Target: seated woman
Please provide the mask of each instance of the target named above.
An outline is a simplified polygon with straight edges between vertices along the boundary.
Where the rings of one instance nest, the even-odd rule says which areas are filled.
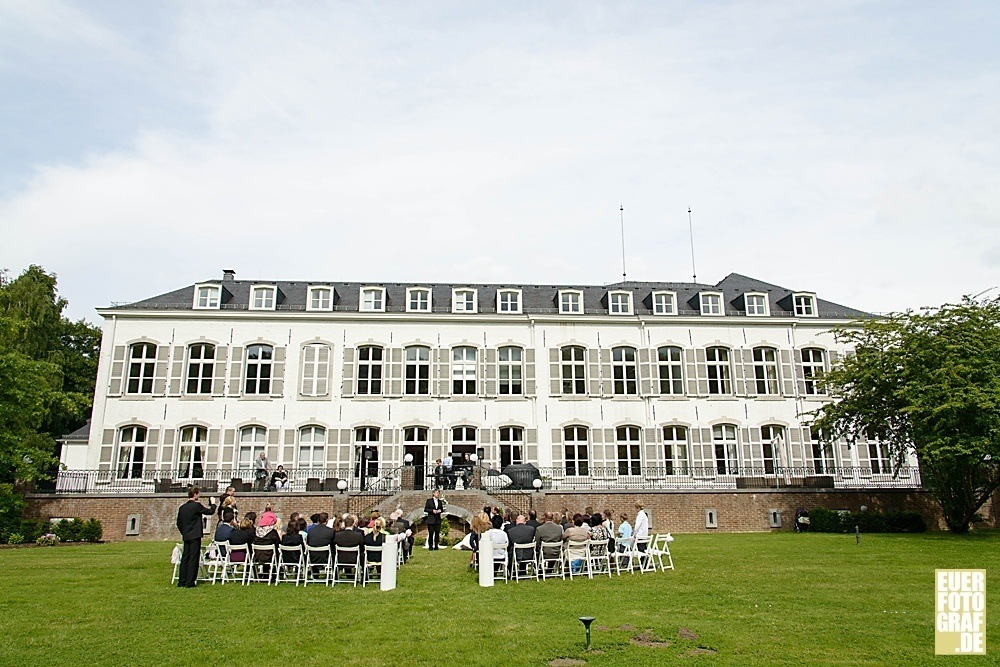
[[[255,535],[252,541],[253,545],[268,545],[272,546],[274,552],[277,553],[277,546],[281,541],[281,536],[277,528],[277,518],[273,512],[265,511],[255,531]],[[267,562],[271,559],[264,555],[258,554],[257,559],[262,562]]]
[[[290,547],[296,547],[302,550],[304,543],[303,535],[305,534],[306,521],[301,518],[297,518],[288,522],[285,533],[282,537],[280,542],[281,546]],[[282,552],[282,556],[285,561],[292,563],[297,562],[298,558],[294,552]]]
[[[470,546],[473,553],[469,567],[474,567],[478,556],[480,536],[492,528],[491,520],[486,511],[475,514],[470,525],[471,530],[470,539]]]
[[[288,490],[289,485],[287,472],[284,469],[282,465],[278,465],[274,472],[272,474],[270,482],[270,486],[276,491]]]
[[[372,527],[365,533],[364,542],[365,547],[381,548],[385,544],[386,530],[386,524],[385,519],[378,517],[374,520]],[[381,564],[382,552],[370,552],[366,551],[367,564]]]
[[[254,529],[253,520],[247,515],[239,524],[239,526],[231,531],[229,538],[229,542],[231,546],[245,545],[249,551],[249,546],[252,542],[254,538]],[[246,552],[240,550],[231,552],[230,559],[233,562],[245,562]]]
[[[564,531],[564,542],[567,543],[567,556],[573,573],[580,572],[587,555],[587,548],[585,544],[580,546],[581,542],[585,543],[590,537],[590,533],[588,529],[584,527],[584,516],[578,513],[573,516],[572,521],[572,525]]]
[[[602,541],[611,539],[611,534],[605,526],[603,522],[603,515],[599,513],[595,513],[591,518],[589,535],[591,540]],[[590,553],[595,556],[604,556],[606,552],[606,547],[595,546]]]
[[[491,541],[493,550],[494,571],[499,571],[504,565],[506,561],[509,544],[509,538],[506,532],[500,528],[492,528],[485,532]]]

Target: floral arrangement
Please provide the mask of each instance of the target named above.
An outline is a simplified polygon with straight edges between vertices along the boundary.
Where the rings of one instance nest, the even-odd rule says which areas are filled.
[[[59,537],[53,533],[48,533],[41,536],[37,539],[36,543],[41,546],[53,546],[59,543],[60,541]]]

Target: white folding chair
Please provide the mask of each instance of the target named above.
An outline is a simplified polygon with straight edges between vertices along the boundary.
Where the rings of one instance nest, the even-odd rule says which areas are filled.
[[[266,583],[270,585],[277,569],[277,553],[273,545],[265,545],[251,544],[251,560],[248,569],[247,575],[244,580],[244,585],[248,585],[252,582]]]
[[[302,579],[305,587],[311,582],[316,583],[322,581],[324,584],[329,585],[332,572],[332,554],[330,546],[306,546],[305,551],[305,558],[306,562]]]
[[[226,551],[225,559],[223,565],[221,582],[223,586],[228,581],[242,581],[246,578],[248,571],[250,557],[248,545],[244,544],[234,545],[230,544]]]
[[[513,560],[511,573],[511,577],[515,582],[525,579],[538,579],[537,555],[534,542],[529,543],[521,543],[513,545]]]
[[[563,544],[560,540],[559,542],[540,542],[538,550],[538,568],[539,576],[542,580],[549,578],[565,578],[564,559],[564,549]]]
[[[631,556],[637,566],[640,572],[656,572],[657,568],[652,556],[650,555],[649,550],[651,537],[638,537],[634,542]]]
[[[569,574],[571,580],[576,576],[582,576],[586,574],[588,578],[592,578],[589,566],[588,539],[579,541],[569,540],[566,545],[565,554],[565,567]],[[580,561],[580,570],[574,573],[573,564],[574,561]]]
[[[493,558],[493,580],[496,581],[501,580],[505,582],[509,582],[509,563],[507,550],[505,549],[499,557],[494,549]]]
[[[661,572],[668,569],[673,570],[674,566],[669,548],[669,544],[674,539],[669,533],[665,534],[654,535],[648,549],[649,554],[651,559],[655,559],[655,564]]]
[[[359,546],[351,547],[336,546],[334,565],[334,575],[332,580],[332,584],[343,583],[351,583],[356,587],[361,580],[363,563],[361,563],[361,550]]]
[[[304,575],[304,550],[299,546],[293,546],[279,545],[278,563],[275,578],[275,585],[279,584],[284,574],[284,580],[288,582],[288,571],[294,572],[294,582],[297,587],[300,580]]]
[[[619,539],[617,543],[620,549],[613,554],[616,574],[620,576],[623,571],[633,573],[634,571],[632,560],[632,548],[633,538]]]
[[[381,559],[384,554],[384,550],[382,546],[377,547],[366,545],[364,550],[365,556],[362,577],[362,585],[363,587],[370,583],[380,583],[382,567]],[[376,555],[375,561],[371,557],[372,553]]]
[[[171,586],[179,581],[179,572],[183,549],[183,543],[176,543],[172,551],[170,561],[174,567],[172,567]]]
[[[597,540],[592,539],[588,541],[588,574],[592,577],[596,572],[598,575],[606,572],[610,579],[612,573],[612,569],[609,552],[609,539]]]
[[[199,575],[198,580],[214,583],[224,563],[225,546],[228,542],[217,542],[213,540],[203,552],[199,568]]]

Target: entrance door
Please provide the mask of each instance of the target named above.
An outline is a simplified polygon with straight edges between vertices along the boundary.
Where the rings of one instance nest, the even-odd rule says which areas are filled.
[[[419,490],[424,488],[427,445],[423,444],[406,444],[404,448],[404,455],[409,454],[413,456],[412,466],[414,467],[414,487]]]

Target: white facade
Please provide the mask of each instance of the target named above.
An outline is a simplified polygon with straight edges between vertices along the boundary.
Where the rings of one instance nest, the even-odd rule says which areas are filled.
[[[355,469],[361,445],[376,446],[378,466],[400,466],[407,451],[429,464],[449,452],[482,452],[482,461],[498,468],[513,461],[535,464],[551,477],[674,476],[709,478],[721,475],[773,474],[776,468],[799,468],[807,474],[824,474],[837,467],[856,467],[878,475],[888,471],[890,460],[877,443],[823,448],[808,432],[808,414],[828,399],[812,379],[846,351],[829,330],[847,319],[824,317],[809,293],[797,293],[785,315],[749,288],[748,312],[734,311],[718,301],[740,303],[742,295],[702,285],[701,312],[677,311],[675,289],[668,300],[659,298],[670,286],[633,285],[605,290],[656,304],[638,315],[629,298],[614,296],[605,312],[559,313],[563,289],[552,287],[553,309],[526,308],[519,295],[504,294],[494,312],[483,312],[476,300],[460,293],[461,308],[419,295],[407,290],[405,307],[388,313],[379,286],[361,286],[354,309],[337,309],[323,285],[278,286],[230,280],[228,285],[245,285],[246,306],[220,307],[211,290],[227,281],[192,285],[193,302],[186,308],[137,305],[104,310],[103,341],[89,444],[64,447],[62,462],[68,470],[104,471],[109,485],[117,479],[150,479],[168,469],[173,479],[195,478],[206,470],[245,471],[262,448],[272,464],[294,469]],[[280,309],[281,290],[300,289],[304,307]],[[797,316],[801,294],[812,299],[812,311]]]

